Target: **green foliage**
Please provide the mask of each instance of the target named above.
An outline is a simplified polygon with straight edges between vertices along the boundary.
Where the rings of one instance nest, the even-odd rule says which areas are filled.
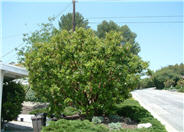
[[[110,121],[115,122],[121,121],[123,119],[118,115],[110,115],[109,117]]]
[[[116,123],[112,122],[114,123],[109,123],[108,126],[110,129],[115,129],[119,130],[122,129],[121,123],[117,122]]]
[[[68,14],[61,16],[59,23],[59,26],[61,30],[66,30],[68,31],[72,30],[73,25],[72,22],[72,17],[73,13],[68,13]],[[78,27],[87,28],[85,29],[89,28],[88,24],[88,20],[87,20],[78,12],[76,12],[75,17],[75,23],[76,27],[80,28]]]
[[[16,49],[17,51],[18,59],[20,64],[23,65],[24,65],[25,59],[25,54],[30,52],[30,50],[32,50],[34,44],[37,43],[42,43],[50,41],[51,37],[56,34],[58,33],[58,31],[53,24],[53,21],[56,19],[54,18],[48,18],[48,23],[43,23],[39,25],[38,24],[39,28],[32,33],[30,34],[27,33],[23,34],[23,41],[25,45],[25,46],[20,49]]]
[[[105,38],[106,34],[107,33],[111,31],[119,31],[119,27],[115,22],[111,21],[108,22],[104,20],[101,24],[98,25],[97,30],[97,34],[99,38]]]
[[[139,88],[147,88],[154,87],[155,86],[152,78],[143,78],[145,79],[141,79],[139,84]]]
[[[92,118],[92,122],[96,123],[97,124],[102,123],[104,120],[105,119],[101,116],[95,116]]]
[[[166,88],[170,88],[174,86],[175,82],[171,79],[167,80],[164,82],[165,89]]]
[[[131,31],[127,25],[121,26],[117,25],[115,22],[111,21],[108,22],[104,20],[101,24],[99,24],[97,28],[97,32],[96,32],[98,37],[101,38],[105,38],[106,34],[107,33],[108,33],[112,31],[121,32],[121,35],[123,39],[121,40],[121,44],[124,45],[126,43],[130,43],[132,45],[131,48],[131,52],[135,54],[138,54],[140,50],[139,44],[136,41],[135,43],[136,34]]]
[[[66,106],[62,112],[65,116],[70,116],[78,114],[80,114],[80,111],[73,107],[69,106],[67,108]],[[36,109],[30,112],[30,114],[35,114],[36,115],[40,113],[48,113],[48,108],[38,108],[40,109]],[[49,114],[48,116],[50,116]]]
[[[42,113],[47,113],[48,109],[47,111],[47,108],[42,108],[40,109],[36,109],[30,112],[29,114],[33,114],[36,115]]]
[[[139,115],[139,111],[141,115],[141,116],[138,117],[140,122],[142,123],[146,123],[150,122],[152,125],[152,127],[150,128],[136,129],[121,129],[121,124],[119,123],[112,123],[107,126],[98,124],[84,120],[86,121],[77,120],[71,121],[73,120],[61,120],[54,122],[50,122],[49,126],[43,128],[42,132],[166,132],[166,130],[162,124],[157,120],[152,117],[149,113],[149,112],[144,109],[140,106],[138,102],[132,99],[127,99],[129,100],[126,100],[122,103],[117,105],[116,108],[116,110],[127,109],[125,114],[123,113],[120,114],[126,116],[130,114],[127,114],[128,110],[127,107],[129,107],[131,111],[129,112],[135,112],[130,116],[132,117],[135,117]],[[111,129],[114,128],[119,128],[119,130],[117,129]],[[132,108],[130,107],[136,107],[136,109]],[[146,115],[142,114],[145,113]],[[134,120],[133,118],[130,119]],[[131,116],[133,115],[134,113],[134,116]],[[108,128],[109,126],[110,128],[110,129]]]
[[[176,87],[179,89],[184,88],[184,79],[180,79],[177,83]]]
[[[178,92],[183,92],[184,94],[184,87],[183,87],[179,89],[178,88]]]
[[[35,95],[35,93],[28,85],[24,85],[26,86],[23,86],[26,93],[25,97],[25,101],[37,102],[38,100]]]
[[[87,120],[82,121],[78,120],[67,120],[61,119],[63,120],[59,120],[56,122],[51,122],[50,121],[49,126],[43,128],[42,131],[43,132],[107,132],[109,131],[108,128],[107,128],[102,125],[98,124],[93,124],[95,123],[90,122]]]
[[[38,93],[38,95],[31,89],[29,85],[24,85],[23,88],[24,86],[25,94],[26,94],[25,97],[25,101],[38,102],[44,102],[44,101],[39,95]]]
[[[80,113],[80,111],[73,107],[69,106],[67,108],[66,106],[63,112],[64,115],[66,116],[70,116],[75,115]]]
[[[3,87],[2,105],[2,121],[0,122],[6,122],[10,121],[14,119],[16,119],[16,118],[21,112],[22,108],[22,104],[25,98],[25,92],[22,85],[18,83],[16,83],[12,81],[5,81]]]
[[[144,131],[149,132],[166,132],[166,130],[164,126],[157,120],[154,118],[153,117],[149,112],[142,107],[140,106],[138,102],[132,99],[128,99],[127,101],[126,99],[123,103],[116,105],[115,109],[118,115],[120,115],[124,117],[128,117],[135,121],[139,122],[140,123],[148,123],[148,122],[152,124],[152,127],[148,129],[144,130],[146,129],[135,130],[135,132],[139,131],[144,132]],[[132,132],[134,132],[133,130]]]
[[[138,122],[141,122],[143,118],[145,118],[152,117],[150,113],[138,104],[137,101],[133,100],[129,99],[131,100],[126,100],[124,103],[120,104],[119,103],[116,107],[117,114],[125,117],[128,117]]]
[[[110,129],[119,129],[117,130],[122,129],[122,124],[118,122],[116,123],[109,123],[108,126]]]
[[[175,87],[178,80],[184,76],[184,64],[179,64],[181,65],[175,64],[177,65],[171,65],[167,67],[161,68],[160,70],[156,71],[154,75],[153,76],[153,80],[155,85],[157,89],[163,89],[164,87],[164,82],[166,82],[168,80],[173,80],[174,82],[174,87]]]
[[[48,42],[34,43],[31,50],[25,54],[26,58],[25,64],[29,72],[29,81],[32,89],[49,103],[49,112],[54,114],[59,117],[60,117],[62,111],[69,103],[89,116],[96,115],[100,115],[104,113],[108,113],[114,103],[122,101],[128,96],[130,91],[136,87],[142,71],[147,67],[147,63],[142,61],[140,57],[132,53],[130,44],[120,45],[121,40],[120,33],[111,32],[107,34],[105,39],[100,39],[95,35],[93,31],[89,29],[87,30],[80,28],[74,32],[62,31],[53,36]]]
[[[179,92],[184,92],[184,79],[183,78],[181,79],[177,82],[176,88],[178,91]]]

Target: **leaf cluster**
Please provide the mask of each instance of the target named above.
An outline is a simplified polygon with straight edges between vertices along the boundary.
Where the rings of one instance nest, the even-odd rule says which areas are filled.
[[[166,84],[168,80],[173,80],[169,82],[171,83],[172,82],[171,86],[172,84],[175,87],[177,85],[177,81],[181,79],[184,75],[184,64],[179,64],[181,65],[175,64],[177,65],[170,65],[166,67],[161,68],[161,69],[156,71],[153,76],[153,80],[156,87],[156,88],[161,89],[162,89],[166,86],[164,86],[164,81],[165,83]]]
[[[98,38],[91,29],[86,29],[80,28],[73,32],[64,30],[52,36],[52,37],[48,42],[34,43],[31,50],[25,54],[26,57],[25,64],[29,72],[29,80],[32,89],[49,103],[49,111],[59,117],[62,111],[67,105],[71,105],[85,113],[89,116],[98,115],[109,113],[113,104],[121,101],[128,97],[130,91],[134,89],[136,86],[140,77],[140,73],[147,67],[147,63],[141,60],[141,58],[131,52],[131,45],[127,43],[124,45],[120,45],[120,43],[122,38],[119,32],[111,32],[107,34],[105,39]]]
[[[25,98],[25,92],[23,86],[20,84],[12,81],[6,80],[5,81],[3,85],[3,89],[2,104],[2,121],[1,121],[2,123],[10,121],[17,118],[17,117],[21,112],[22,108],[22,104]]]

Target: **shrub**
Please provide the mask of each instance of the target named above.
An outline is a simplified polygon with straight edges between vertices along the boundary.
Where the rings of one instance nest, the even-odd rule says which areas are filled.
[[[29,114],[33,114],[36,115],[42,113],[47,113],[48,109],[47,111],[47,108],[42,108],[40,109],[36,109],[30,112]]]
[[[157,120],[146,110],[142,107],[140,106],[138,102],[132,99],[129,99],[120,104],[116,105],[115,109],[119,116],[120,115],[124,117],[128,117],[132,119],[131,120],[137,121],[139,123],[148,123],[148,122],[152,124],[152,127],[147,129],[139,129],[131,130],[129,131],[131,132],[131,131],[140,132],[166,132],[166,130],[164,126]],[[119,130],[123,132],[124,132],[123,130]],[[129,132],[127,129],[127,131],[125,130],[127,132]]]
[[[184,79],[180,79],[177,83],[176,88],[178,91],[179,92],[184,92]]]
[[[181,65],[175,64],[177,65],[172,65],[165,67],[161,68],[161,69],[156,71],[153,75],[153,81],[157,89],[163,89],[164,87],[164,82],[166,82],[168,80],[173,80],[174,82],[173,86],[175,87],[177,81],[183,76],[184,76],[184,64],[179,64]]]
[[[165,89],[166,88],[170,88],[174,86],[175,82],[171,79],[170,79],[164,82]]]
[[[152,125],[152,127],[150,128],[136,129],[124,129],[126,128],[121,129],[121,124],[119,123],[110,123],[108,126],[108,127],[105,125],[96,124],[92,122],[86,121],[88,120],[83,121],[79,120],[60,120],[56,122],[50,122],[49,126],[43,128],[42,132],[166,132],[166,130],[162,124],[157,120],[153,118],[149,112],[140,106],[138,102],[132,99],[128,99],[122,103],[117,105],[116,110],[123,111],[121,112],[127,111],[124,113],[119,113],[125,117],[129,115],[131,115],[128,117],[133,117],[130,119],[134,120],[134,118],[138,120],[139,120],[140,123],[146,123],[150,122]],[[128,114],[128,112],[132,113],[133,114]],[[119,128],[117,129],[111,129],[113,128]],[[122,110],[125,109],[127,110]],[[110,129],[107,128],[109,127]],[[129,107],[129,111],[128,109]],[[139,115],[140,113],[140,117]]]
[[[184,79],[180,79],[177,83],[176,88],[179,89],[183,89],[184,87]]]
[[[77,114],[81,113],[80,112],[80,111],[73,107],[69,106],[67,108],[66,106],[63,112],[64,115],[67,116],[71,116]]]
[[[63,114],[66,116],[72,116],[73,115],[81,113],[80,112],[80,111],[73,107],[69,106],[68,107],[64,107],[66,108],[62,111],[62,115]],[[36,109],[30,112],[30,114],[35,114],[36,115],[40,113],[48,113],[48,108],[39,108],[37,109]],[[48,116],[51,117],[49,116],[53,116],[53,114],[49,114]]]
[[[114,122],[118,122],[122,120],[122,118],[118,115],[110,115],[109,117],[110,121]]]
[[[183,87],[179,89],[178,88],[178,92],[184,92],[184,87]]]
[[[140,80],[139,88],[146,88],[155,87],[154,83],[152,78],[145,78]]]
[[[95,116],[92,118],[92,122],[96,123],[97,124],[102,123],[104,120],[105,119],[101,116]]]
[[[10,121],[14,119],[16,119],[16,118],[21,112],[22,108],[22,104],[25,98],[25,92],[22,85],[18,83],[16,83],[12,81],[8,81],[6,80],[3,85],[3,89],[2,104],[2,121],[1,121],[2,123]]]
[[[122,128],[122,124],[118,122],[116,123],[109,123],[108,126],[110,129],[118,129],[118,130]]]
[[[38,43],[34,43],[32,49],[26,55],[25,64],[29,72],[29,81],[34,91],[46,100],[49,104],[49,112],[59,117],[64,108],[70,104],[76,108],[79,109],[88,116],[92,117],[93,115],[97,116],[109,112],[113,104],[121,101],[128,97],[130,91],[136,87],[141,73],[147,66],[146,62],[142,61],[140,57],[132,53],[130,49],[131,45],[130,44],[120,45],[121,40],[120,33],[110,32],[105,39],[100,39],[95,35],[93,31],[89,29],[87,30],[80,28],[73,33],[64,30],[52,37],[48,42]]]
[[[51,121],[48,126],[43,128],[42,131],[43,132],[109,132],[108,128],[104,127],[104,126],[99,124],[95,124],[91,122],[90,122],[87,120],[82,121],[80,120],[66,120],[63,119],[59,120],[55,122]]]

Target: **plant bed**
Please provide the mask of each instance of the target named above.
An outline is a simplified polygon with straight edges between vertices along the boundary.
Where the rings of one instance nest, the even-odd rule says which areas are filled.
[[[114,129],[127,128],[133,129],[137,128],[137,126],[138,122],[134,121],[129,118],[121,116],[115,115],[110,115],[109,117],[105,116],[107,117],[101,117],[103,116],[98,117],[94,117],[92,118],[92,122],[96,124],[100,124],[100,123],[104,125],[110,129]]]
[[[93,117],[90,121],[88,119],[87,121],[85,117],[78,116],[81,118],[79,119],[63,119],[56,121],[51,121],[48,126],[43,128],[41,132],[166,132],[166,130],[164,126],[157,120],[146,110],[142,107],[140,106],[138,102],[132,99],[129,99],[120,104],[117,104],[112,111],[117,114],[115,115]],[[140,123],[151,123],[153,127],[147,128],[139,128],[138,130],[137,125]],[[64,117],[64,118],[69,117],[73,117],[71,116],[72,115]],[[75,115],[74,115],[72,116],[77,116]]]

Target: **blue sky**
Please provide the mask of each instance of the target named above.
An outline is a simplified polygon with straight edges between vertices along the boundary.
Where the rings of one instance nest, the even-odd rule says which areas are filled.
[[[141,50],[139,54],[144,60],[150,62],[150,67],[152,70],[156,70],[168,65],[172,65],[178,63],[182,63],[184,58],[183,53],[184,48],[183,45],[183,23],[167,23],[170,22],[183,22],[183,17],[165,17],[149,18],[119,18],[105,19],[106,20],[112,20],[116,22],[120,25],[127,24],[133,32],[135,32],[137,35],[136,41],[140,44]],[[45,2],[41,1],[31,1],[25,2],[22,0],[20,1],[11,0],[7,1],[1,1],[1,24],[1,30],[0,34],[1,44],[1,54],[3,62],[7,63],[12,61],[16,61],[16,51],[13,49],[19,46],[24,46],[22,40],[22,33],[29,33],[39,28],[38,27],[37,24],[47,22],[47,18],[58,15],[60,13],[65,14],[72,11],[72,4],[70,4],[72,0],[65,0],[61,2],[55,1],[49,1]],[[145,0],[140,1],[138,0],[130,0],[129,2],[126,0],[117,0],[114,2],[113,0],[101,1],[95,1],[79,0],[76,4],[76,11],[80,12],[85,18],[88,18],[89,22],[96,22],[94,23],[90,23],[91,28],[96,29],[98,24],[104,19],[91,19],[94,17],[123,17],[146,16],[183,16],[183,1],[175,0],[177,1],[168,0],[164,0],[160,1],[158,0],[146,2]],[[162,22],[160,23],[138,23],[140,22]],[[59,16],[55,23],[58,27],[57,21],[59,18]],[[137,22],[135,23],[128,23],[130,22]],[[64,9],[67,9],[63,12]]]

